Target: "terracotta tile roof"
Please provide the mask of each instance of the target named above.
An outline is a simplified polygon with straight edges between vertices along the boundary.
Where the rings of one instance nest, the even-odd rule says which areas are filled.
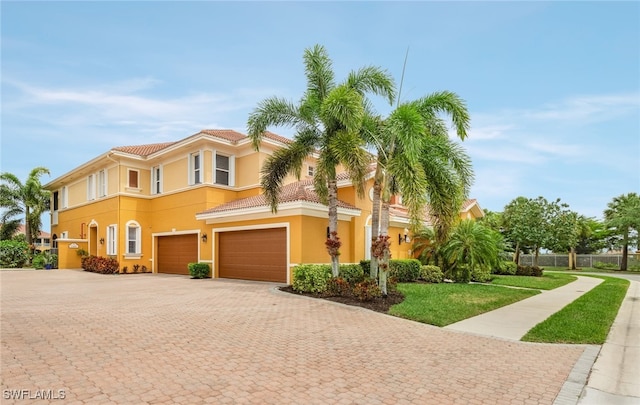
[[[166,142],[164,143],[160,143],[141,145],[126,146],[116,147],[112,149],[118,151],[141,156],[145,157],[170,146],[178,142]]]
[[[264,134],[265,137],[282,143],[289,144],[292,142],[291,139],[286,138],[271,132],[267,131],[265,131]]]
[[[477,201],[476,199],[469,199],[465,201],[462,206],[461,211],[466,211],[474,205]]]
[[[289,184],[282,188],[279,198],[279,203],[285,203],[299,201],[311,202],[321,204],[319,197],[312,188],[312,180],[310,179]],[[199,214],[204,214],[229,211],[251,208],[270,206],[263,194],[236,200],[211,208]],[[338,200],[338,208],[357,209],[356,207],[348,203]]]
[[[16,232],[16,234],[25,234],[25,228],[24,224],[20,224],[17,229]],[[50,238],[50,233],[45,231],[40,231],[38,236],[41,238]]]
[[[225,129],[205,129],[194,135],[205,134],[228,140],[235,143],[243,139],[248,137],[243,134],[233,130]]]

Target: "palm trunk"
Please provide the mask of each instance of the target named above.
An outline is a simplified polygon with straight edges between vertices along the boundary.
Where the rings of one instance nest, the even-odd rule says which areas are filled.
[[[388,236],[389,223],[389,219],[390,196],[388,184],[385,184],[381,197],[380,228],[380,236],[383,237]],[[387,278],[389,270],[389,262],[391,256],[388,243],[385,248],[382,256],[379,260],[379,286],[384,297],[387,296]],[[388,179],[385,179],[385,183],[387,183]]]
[[[337,200],[337,182],[335,178],[328,180],[328,192],[329,214],[329,228],[330,234],[329,239],[336,240],[338,229]],[[338,252],[331,254],[332,276],[337,278],[339,274],[339,255]]]
[[[370,276],[373,279],[377,279],[378,275],[378,261],[374,258],[373,253],[376,240],[377,242],[380,225],[380,215],[381,193],[381,186],[378,173],[378,169],[377,167],[373,188],[372,214],[371,229],[371,238],[372,242],[371,247]]]

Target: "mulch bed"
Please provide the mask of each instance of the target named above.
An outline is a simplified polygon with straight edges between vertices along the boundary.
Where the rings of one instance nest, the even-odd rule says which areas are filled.
[[[390,307],[403,301],[404,297],[400,292],[396,291],[389,292],[389,294],[385,297],[375,298],[369,301],[362,301],[353,296],[332,296],[324,294],[298,292],[293,290],[292,286],[288,286],[284,287],[280,287],[280,290],[286,292],[298,295],[303,295],[309,297],[337,302],[348,305],[357,306],[378,312],[384,313],[388,313]]]

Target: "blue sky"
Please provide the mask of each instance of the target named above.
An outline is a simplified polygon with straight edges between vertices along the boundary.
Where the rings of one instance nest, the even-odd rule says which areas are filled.
[[[640,2],[47,2],[1,2],[1,68],[2,106],[0,170],[11,172],[24,179],[31,168],[41,165],[52,170],[45,183],[116,146],[179,140],[206,128],[230,128],[246,133],[247,116],[260,100],[275,94],[297,102],[305,87],[302,62],[303,49],[318,43],[328,48],[338,80],[351,70],[367,65],[380,65],[400,81],[405,53],[409,51],[401,100],[415,99],[438,90],[452,90],[466,100],[473,125],[464,146],[472,159],[476,178],[471,194],[483,207],[497,212],[517,196],[560,198],[581,215],[600,217],[611,198],[629,192],[640,192]],[[384,115],[392,109],[380,99],[374,99],[377,111]],[[274,132],[290,137],[291,130],[274,128]]]

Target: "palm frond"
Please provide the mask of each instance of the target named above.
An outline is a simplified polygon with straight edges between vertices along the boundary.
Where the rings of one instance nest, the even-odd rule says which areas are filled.
[[[358,91],[362,96],[366,93],[372,93],[384,97],[392,104],[395,98],[396,93],[394,80],[387,71],[374,66],[367,66],[355,71],[350,72],[346,82],[347,86]]]
[[[324,99],[335,86],[334,79],[334,74],[332,68],[332,63],[325,48],[317,44],[310,49],[306,49],[303,56],[305,68],[305,73],[307,80],[307,92],[314,97],[321,101]]]
[[[364,197],[364,191],[365,177],[367,173],[367,169],[372,160],[372,156],[363,148],[365,142],[355,133],[344,131],[338,131],[330,141],[328,147],[330,152],[339,163],[343,165],[349,175],[358,195]]]
[[[255,109],[250,114],[248,120],[248,135],[252,142],[253,147],[258,150],[263,135],[269,126],[282,126],[293,127],[308,124],[301,116],[297,107],[283,98],[273,97],[261,101]]]
[[[363,97],[357,92],[345,86],[338,86],[329,93],[323,102],[321,108],[321,114],[323,122],[332,129],[338,130],[343,128],[350,132],[355,132],[360,130],[365,113],[363,105]]]
[[[465,101],[454,92],[446,91],[435,92],[414,102],[416,107],[425,117],[432,116],[436,113],[444,113],[450,116],[456,130],[458,137],[463,141],[467,136],[467,132],[470,127],[470,118]]]

